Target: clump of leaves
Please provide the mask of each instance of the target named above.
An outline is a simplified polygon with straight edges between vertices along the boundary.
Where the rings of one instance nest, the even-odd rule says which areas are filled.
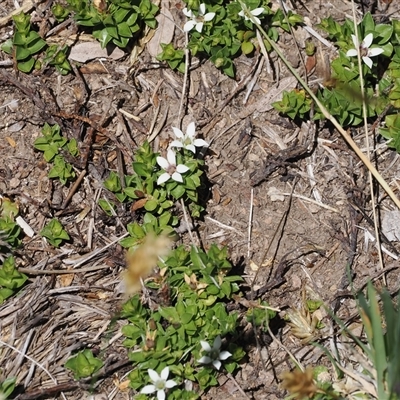
[[[19,272],[15,265],[15,259],[11,256],[5,259],[0,270],[0,304],[6,299],[11,296],[23,286],[28,278],[25,274]]]
[[[20,238],[21,230],[19,226],[15,221],[19,211],[17,204],[11,200],[4,197],[0,199],[0,254],[8,254],[9,247],[14,248],[18,247],[21,242]]]
[[[397,110],[400,106],[400,72],[399,53],[396,49],[390,65],[388,60],[400,43],[399,39],[400,25],[394,22],[387,24],[376,24],[370,13],[367,13],[357,27],[360,44],[355,37],[353,20],[347,19],[342,25],[330,17],[322,20],[319,27],[328,33],[329,37],[339,48],[338,56],[331,64],[330,78],[327,82],[323,83],[318,91],[317,96],[331,114],[344,126],[357,126],[363,121],[363,100],[360,90],[360,73],[356,55],[359,47],[361,51],[362,61],[362,73],[364,82],[367,117],[374,118],[389,107],[389,114],[397,114]],[[295,90],[289,93],[285,92],[282,100],[273,104],[277,110],[293,119],[298,118],[303,119],[308,117],[311,109],[311,102],[307,96],[300,95],[301,91]],[[395,118],[388,117],[389,126],[382,131],[382,135],[396,142],[394,123]],[[323,114],[316,107],[314,119],[324,119]]]
[[[15,388],[16,378],[12,377],[13,378],[8,378],[1,382],[0,385],[0,399],[4,399],[5,400],[9,398],[9,397],[13,392]]]
[[[154,29],[157,24],[155,17],[159,8],[149,0],[136,0],[130,1],[112,0],[108,1],[102,0],[94,2],[87,0],[67,0],[70,9],[73,13],[77,24],[86,27],[91,30],[92,34],[100,43],[103,48],[112,43],[121,48],[126,48],[132,38],[137,37],[144,32],[146,26]],[[59,8],[55,10],[62,19],[63,13]]]
[[[78,156],[79,152],[77,143],[75,139],[68,140],[61,135],[61,131],[58,124],[51,126],[46,123],[45,124],[41,131],[43,136],[36,139],[33,146],[44,153],[44,159],[48,162],[52,162],[54,166],[50,169],[48,177],[53,178],[58,178],[62,184],[66,185],[67,182],[75,177],[75,173],[71,164],[65,161],[64,157],[60,153],[67,150],[69,154],[73,156]]]
[[[71,72],[72,68],[67,58],[69,50],[69,47],[67,46],[60,47],[56,45],[50,45],[46,51],[43,62],[50,65],[54,66],[58,72],[62,75],[66,75]]]
[[[198,383],[203,390],[217,384],[217,370],[222,364],[227,371],[232,372],[239,367],[237,363],[244,355],[243,350],[232,342],[223,346],[220,339],[229,335],[234,337],[238,322],[236,313],[228,314],[224,303],[240,290],[237,283],[243,279],[237,276],[230,276],[231,265],[226,258],[227,250],[212,245],[207,253],[194,247],[189,251],[182,246],[175,249],[161,264],[159,273],[145,280],[146,289],[157,298],[158,306],[150,308],[143,306],[138,295],[130,299],[123,307],[122,316],[128,319],[130,323],[122,328],[125,338],[124,345],[132,349],[129,356],[136,366],[129,376],[133,389],[139,389],[147,383],[147,369],[161,370],[167,366],[175,376],[175,381],[182,383],[185,379]],[[198,394],[177,388],[169,390],[168,398],[174,399],[189,398],[198,398]],[[229,353],[223,353],[221,347],[225,347]],[[213,347],[206,343],[214,343]]]
[[[59,247],[62,242],[70,239],[69,235],[64,229],[61,223],[57,219],[53,219],[40,231],[40,235],[46,238],[49,243],[55,247]]]
[[[199,200],[199,191],[203,186],[202,178],[204,166],[204,161],[196,158],[193,152],[183,149],[175,153],[176,163],[188,167],[187,171],[181,175],[182,182],[171,179],[162,184],[158,183],[160,177],[165,171],[157,162],[160,158],[151,149],[149,143],[145,142],[137,151],[135,155],[135,159],[132,165],[135,174],[125,176],[125,186],[123,189],[119,176],[112,171],[109,176],[104,182],[104,186],[113,193],[119,201],[133,201],[131,208],[134,211],[138,211],[143,210],[157,216],[161,217],[174,205],[174,201],[182,199],[188,207],[193,217],[199,217],[201,213],[204,209]],[[99,203],[105,212],[111,213],[110,207],[113,208],[113,203],[102,198]],[[171,225],[176,226],[177,220],[176,217]]]
[[[184,25],[184,30],[190,31],[190,39],[188,46],[194,56],[207,56],[215,66],[231,77],[235,77],[235,71],[233,59],[241,54],[251,55],[259,46],[255,36],[256,28],[254,24],[244,12],[242,7],[254,12],[257,19],[263,27],[267,27],[266,32],[272,40],[277,41],[279,37],[279,29],[289,32],[290,26],[294,26],[302,22],[302,18],[298,15],[290,12],[286,18],[282,10],[273,11],[268,0],[245,0],[241,2],[233,1],[227,3],[220,1],[202,4],[195,1],[187,1],[187,8],[185,13],[190,20]],[[265,40],[264,45],[267,51],[271,50],[269,44]]]
[[[74,356],[67,361],[65,365],[66,368],[72,371],[76,380],[92,376],[97,372],[98,372],[103,365],[103,362],[99,358],[95,357],[90,349],[85,349]]]
[[[42,39],[38,33],[32,29],[30,22],[30,15],[22,13],[13,16],[15,31],[12,39],[7,40],[1,47],[2,50],[9,54],[13,54],[17,63],[17,66],[20,71],[27,73],[31,72],[35,65],[36,61],[35,55],[41,51],[46,46],[46,42]]]

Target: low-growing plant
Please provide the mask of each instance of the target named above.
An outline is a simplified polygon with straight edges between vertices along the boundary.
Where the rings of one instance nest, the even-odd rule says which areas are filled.
[[[135,174],[125,176],[125,184],[123,188],[118,175],[112,171],[104,183],[104,186],[113,193],[119,201],[133,201],[132,210],[137,211],[142,209],[157,216],[161,216],[174,205],[175,201],[182,199],[188,207],[192,217],[199,217],[204,209],[199,200],[199,191],[205,186],[202,180],[204,161],[196,157],[196,147],[208,146],[203,139],[195,139],[195,125],[191,122],[185,134],[177,128],[173,128],[177,139],[171,142],[167,152],[166,158],[159,156],[151,150],[149,143],[145,142],[137,151],[132,166]],[[98,204],[108,213],[112,212],[113,203],[104,200]],[[176,218],[173,225],[176,225]]]
[[[40,235],[46,238],[51,245],[55,247],[59,247],[63,241],[71,240],[68,234],[64,229],[62,225],[58,220],[54,218],[40,231]]]
[[[0,304],[6,299],[11,296],[23,286],[28,278],[25,274],[19,272],[16,267],[14,258],[11,256],[5,259],[0,270]]]
[[[13,16],[15,31],[12,39],[7,40],[0,48],[8,54],[12,54],[15,58],[18,69],[23,72],[27,73],[31,72],[34,67],[37,60],[34,56],[40,52],[46,45],[46,43],[37,32],[32,29],[30,22],[30,16],[22,12],[21,13]]]
[[[368,12],[357,27],[358,37],[362,39],[358,43],[354,30],[354,23],[349,18],[341,25],[331,17],[322,20],[319,27],[328,33],[330,39],[335,42],[339,49],[338,56],[330,65],[332,71],[328,71],[330,78],[323,83],[317,93],[318,98],[330,113],[344,126],[357,126],[363,121],[363,100],[360,90],[360,73],[357,61],[358,47],[361,51],[363,83],[364,82],[367,117],[374,118],[379,115],[385,110],[390,110],[386,120],[388,125],[380,131],[384,137],[391,139],[390,146],[397,148],[396,141],[397,137],[395,127],[397,110],[400,106],[400,72],[399,52],[397,48],[399,43],[399,25],[396,21],[389,24],[376,24]],[[310,98],[301,90],[296,90],[285,92],[282,100],[272,104],[277,110],[293,119],[301,119],[308,118],[312,103]],[[324,117],[321,111],[316,106],[314,119],[323,119]],[[395,49],[394,56],[389,64],[389,58],[393,53],[393,49]],[[382,61],[378,67],[378,59]]]
[[[103,362],[98,358],[94,356],[91,350],[85,349],[69,359],[65,364],[65,367],[73,372],[74,376],[77,380],[95,375],[100,369],[103,365]]]
[[[103,0],[95,2],[87,0],[67,0],[70,9],[73,14],[77,24],[88,28],[92,34],[100,43],[102,47],[106,47],[110,42],[121,48],[126,48],[133,37],[137,38],[144,33],[146,26],[154,29],[157,24],[155,17],[159,9],[156,5],[149,0],[139,0],[129,1],[111,0],[107,2]],[[55,11],[60,18],[64,17],[64,13],[59,6]]]
[[[213,64],[231,78],[235,76],[235,70],[233,59],[241,54],[251,55],[259,46],[255,33],[255,27],[248,15],[255,17],[259,22],[268,27],[267,31],[270,38],[276,41],[279,36],[279,29],[289,32],[290,28],[302,22],[302,18],[298,15],[291,12],[286,17],[282,10],[273,11],[268,0],[248,0],[241,2],[235,1],[225,2],[221,1],[202,3],[195,1],[187,1],[187,6],[183,9],[183,13],[188,19],[183,28],[184,32],[189,32],[189,40],[188,47],[192,55],[204,58],[209,58]],[[171,43],[161,44],[163,52],[156,58],[162,61],[166,61],[172,69],[177,69],[184,73],[184,53],[182,49],[175,49]],[[271,48],[267,42],[263,42],[268,52]]]
[[[131,349],[129,356],[135,367],[129,376],[132,388],[142,389],[141,393],[150,393],[158,377],[151,370],[164,374],[173,373],[176,385],[164,388],[169,389],[168,399],[195,399],[200,396],[193,391],[179,388],[184,380],[197,382],[202,390],[217,384],[217,373],[223,366],[229,373],[238,368],[238,362],[244,355],[244,351],[232,341],[224,345],[223,338],[236,336],[238,322],[236,313],[228,314],[224,303],[240,290],[237,283],[243,279],[238,276],[230,276],[231,265],[227,259],[227,250],[212,245],[206,253],[194,247],[189,251],[182,246],[178,247],[159,263],[160,269],[159,273],[145,280],[146,290],[157,296],[157,306],[149,308],[143,305],[138,295],[131,298],[123,307],[121,316],[128,319],[129,324],[123,327],[123,333],[125,337],[124,345]],[[148,382],[148,373],[153,384],[150,388],[145,389]],[[168,373],[163,371],[168,367]]]
[[[67,58],[69,50],[69,47],[67,46],[60,47],[56,45],[50,45],[47,49],[43,61],[43,63],[54,66],[58,72],[62,75],[66,75],[71,72],[72,68]]]
[[[75,139],[68,140],[61,135],[61,131],[58,124],[51,126],[46,122],[41,131],[43,136],[36,139],[34,143],[34,147],[43,152],[44,159],[48,162],[52,162],[53,165],[49,172],[49,178],[58,178],[62,184],[66,185],[67,182],[75,177],[75,173],[71,164],[65,161],[64,157],[60,153],[63,151],[67,151],[72,156],[77,156],[79,153],[77,142]]]
[[[0,399],[7,400],[9,397],[13,392],[15,388],[16,378],[12,377],[13,378],[8,378],[1,382],[0,385]]]
[[[8,198],[2,197],[0,201],[0,254],[7,254],[9,247],[14,248],[18,247],[21,242],[20,237],[21,233],[21,229],[15,221],[19,211],[17,204]]]

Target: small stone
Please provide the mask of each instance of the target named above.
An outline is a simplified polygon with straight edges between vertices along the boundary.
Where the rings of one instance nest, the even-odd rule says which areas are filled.
[[[17,178],[12,178],[9,183],[11,189],[13,189],[17,188],[20,184],[21,183],[19,179]]]

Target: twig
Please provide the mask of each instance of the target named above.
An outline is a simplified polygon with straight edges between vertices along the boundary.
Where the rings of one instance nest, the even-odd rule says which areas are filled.
[[[251,240],[252,226],[253,210],[254,192],[254,188],[251,188],[250,208],[249,214],[248,229],[248,252],[247,256],[249,260],[250,259],[251,247]]]

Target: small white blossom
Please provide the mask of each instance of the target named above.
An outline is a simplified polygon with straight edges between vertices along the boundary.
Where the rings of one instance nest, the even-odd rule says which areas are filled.
[[[166,367],[162,370],[160,375],[155,371],[151,369],[148,369],[148,373],[151,380],[154,383],[143,387],[140,393],[143,394],[149,394],[157,392],[157,400],[165,400],[166,397],[165,390],[173,387],[178,384],[172,380],[168,380],[169,371],[169,367]]]
[[[239,13],[238,15],[245,18],[245,20],[249,20],[253,22],[253,18],[257,24],[261,24],[260,18],[256,17],[260,15],[264,12],[264,8],[260,7],[253,10],[248,9],[245,5],[245,4],[241,2],[242,9]]]
[[[212,363],[212,364],[218,371],[221,366],[221,361],[225,360],[233,354],[227,351],[220,351],[221,345],[221,339],[219,335],[215,338],[212,348],[208,343],[204,341],[200,341],[203,350],[209,354],[200,358],[198,362],[202,364],[208,364]]]
[[[206,13],[206,7],[203,2],[199,7],[198,14],[197,16],[193,14],[193,12],[185,7],[182,11],[190,20],[186,22],[183,28],[185,32],[189,32],[194,28],[201,34],[205,20],[205,22],[211,21],[215,17],[215,13],[213,12]]]
[[[157,184],[159,185],[167,181],[171,178],[176,181],[182,183],[183,181],[182,174],[188,171],[189,169],[188,167],[182,164],[176,165],[176,154],[172,149],[168,149],[167,154],[167,158],[161,157],[157,157],[157,162],[160,167],[167,172],[162,174],[158,177]]]
[[[208,146],[208,143],[202,139],[195,139],[195,123],[191,122],[187,127],[186,134],[183,133],[179,128],[171,127],[177,139],[171,142],[170,147],[184,148],[191,151],[191,152],[195,153],[196,151],[195,147],[199,147]]]
[[[358,55],[358,49],[359,49],[361,57],[365,64],[371,69],[372,67],[372,61],[370,58],[378,55],[384,52],[384,50],[380,48],[375,48],[369,49],[373,41],[373,34],[369,33],[360,44],[355,35],[351,35],[353,43],[355,47],[354,49],[351,49],[345,54],[349,57],[353,57]]]

